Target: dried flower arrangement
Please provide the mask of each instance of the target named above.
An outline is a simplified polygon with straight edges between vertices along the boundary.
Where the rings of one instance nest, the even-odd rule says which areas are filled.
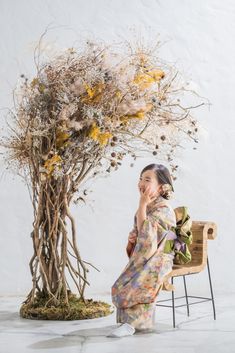
[[[33,286],[24,303],[29,308],[34,305],[37,297],[46,297],[43,307],[57,306],[63,301],[68,309],[70,288],[64,271],[67,269],[76,286],[81,299],[85,302],[84,295],[85,286],[89,283],[87,279],[87,265],[94,266],[82,260],[77,244],[75,222],[69,208],[72,201],[84,200],[86,195],[81,194],[81,184],[98,175],[102,176],[120,167],[123,158],[128,155],[136,159],[137,153],[150,155],[171,162],[172,177],[179,166],[172,164],[174,153],[184,139],[189,139],[198,143],[198,123],[191,115],[191,110],[206,103],[202,102],[196,106],[184,107],[181,102],[182,94],[188,90],[179,84],[178,78],[179,74],[176,69],[161,62],[156,53],[148,48],[125,46],[125,50],[113,50],[112,46],[88,42],[81,52],[71,47],[47,62],[36,63],[37,73],[31,81],[22,74],[20,85],[15,92],[15,109],[11,113],[13,123],[10,127],[10,136],[2,138],[1,143],[6,149],[5,159],[9,166],[19,172],[23,171],[30,189],[34,213],[33,230],[31,234],[34,251],[30,264]],[[66,223],[67,218],[71,225],[71,238]]]

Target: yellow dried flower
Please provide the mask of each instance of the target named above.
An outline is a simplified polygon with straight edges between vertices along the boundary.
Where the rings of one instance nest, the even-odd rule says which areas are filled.
[[[99,126],[98,128],[96,124],[97,123],[93,123],[91,128],[88,134],[88,136],[92,138],[93,140],[97,140],[98,136],[100,132]]]
[[[128,117],[133,119],[134,118],[143,119],[145,115],[146,114],[142,111],[137,111],[139,112],[134,113],[136,114],[128,115]]]
[[[103,132],[105,133],[100,133],[98,136],[98,140],[101,145],[105,145],[107,144],[109,139],[113,136],[110,132]]]
[[[121,91],[117,90],[119,91],[116,91],[115,96],[118,98],[122,97],[122,95]]]
[[[120,116],[120,121],[121,119],[122,123],[127,124],[129,121],[130,117],[126,116],[122,116],[121,118]]]
[[[68,140],[70,136],[69,133],[60,129],[59,128],[56,132],[56,148],[60,148],[67,145],[67,143],[66,143]]]
[[[35,78],[31,81],[31,87],[34,88],[37,84],[38,86],[39,81],[37,77]]]
[[[159,69],[155,69],[148,73],[155,81],[160,81],[163,77],[164,79],[165,75],[164,71],[163,71]]]
[[[31,82],[31,87],[33,88],[37,86],[38,86],[38,90],[42,93],[43,93],[46,87],[43,83],[42,84],[36,76]]]
[[[138,73],[135,77],[133,82],[139,86],[139,88],[143,90],[151,86],[153,83],[158,82],[165,76],[164,72],[161,70],[154,70],[144,73]]]
[[[137,112],[136,117],[136,118],[143,119],[145,115],[145,113],[140,111],[141,112]]]
[[[82,102],[86,103],[93,102],[99,102],[100,99],[102,95],[103,89],[104,91],[105,85],[102,83],[100,83],[91,88],[90,86],[85,83],[85,88],[88,96],[83,98],[82,101]]]
[[[56,154],[57,155],[55,155],[51,158],[47,160],[44,164],[44,167],[47,171],[50,176],[53,171],[56,164],[61,164],[62,160],[60,156]]]
[[[142,109],[138,111],[134,114],[129,114],[128,116],[128,114],[120,118],[121,121],[125,123],[127,123],[129,119],[135,119],[133,118],[142,119],[145,117],[145,113],[149,112],[152,108],[153,107],[152,104],[148,103],[145,108]]]
[[[86,91],[89,97],[89,98],[93,98],[94,94],[95,94],[95,90],[94,89],[92,90],[86,83],[85,85]]]
[[[109,132],[100,132],[99,126],[98,128],[96,124],[97,123],[93,123],[93,124],[88,134],[88,136],[92,138],[93,140],[97,140],[101,145],[106,145],[108,141],[113,135]]]

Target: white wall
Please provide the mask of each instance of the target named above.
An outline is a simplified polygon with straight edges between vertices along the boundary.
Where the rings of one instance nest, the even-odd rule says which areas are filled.
[[[187,205],[193,219],[215,221],[218,226],[218,238],[214,241],[209,241],[209,253],[215,293],[235,291],[234,270],[235,266],[234,253],[234,208],[235,190],[234,186],[235,174],[233,144],[235,136],[234,101],[235,77],[235,51],[234,47],[235,27],[235,2],[231,0],[177,0],[128,0],[85,0],[47,0],[28,1],[0,0],[1,60],[0,73],[1,85],[0,108],[12,106],[11,92],[20,74],[33,75],[33,47],[48,24],[54,26],[47,37],[53,45],[64,48],[88,36],[106,40],[119,40],[132,35],[129,29],[133,27],[147,39],[153,38],[159,32],[162,40],[168,42],[162,47],[161,55],[164,59],[175,63],[184,75],[195,82],[201,95],[207,97],[212,103],[211,109],[199,109],[195,114],[207,131],[196,151],[192,149],[193,145],[182,152],[178,161],[181,166],[175,186],[175,197],[172,201],[172,206]],[[72,208],[77,221],[78,241],[84,260],[90,261],[102,271],[98,273],[92,269],[89,278],[92,286],[87,289],[87,295],[94,293],[109,292],[112,284],[126,264],[127,260],[125,249],[128,233],[132,226],[134,213],[138,204],[137,183],[140,171],[144,166],[158,160],[151,158],[138,160],[133,168],[129,167],[131,161],[127,160],[120,169],[107,178],[101,179],[91,186],[93,191],[90,195],[90,205]],[[31,279],[28,264],[32,251],[31,236],[32,210],[27,189],[18,177],[5,172],[1,161],[0,193],[1,197],[0,209],[1,221],[0,244],[0,295],[26,294],[31,288]],[[205,294],[207,283],[206,271],[196,279],[191,275],[190,292]],[[5,111],[1,109],[1,121],[3,125]]]

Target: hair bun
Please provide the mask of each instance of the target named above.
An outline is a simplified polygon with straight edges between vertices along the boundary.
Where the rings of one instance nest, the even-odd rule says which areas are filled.
[[[164,197],[165,199],[169,199],[171,198],[173,194],[173,190],[171,185],[169,184],[163,184],[162,187],[162,195],[161,193],[162,197]]]

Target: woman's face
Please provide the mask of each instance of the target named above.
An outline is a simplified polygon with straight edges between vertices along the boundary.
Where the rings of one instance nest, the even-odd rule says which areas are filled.
[[[160,192],[161,186],[158,182],[156,176],[155,172],[152,170],[147,170],[139,176],[141,177],[139,178],[138,187],[139,191],[145,191],[147,186],[151,186],[150,187],[151,192],[154,192],[153,196],[158,196]]]

